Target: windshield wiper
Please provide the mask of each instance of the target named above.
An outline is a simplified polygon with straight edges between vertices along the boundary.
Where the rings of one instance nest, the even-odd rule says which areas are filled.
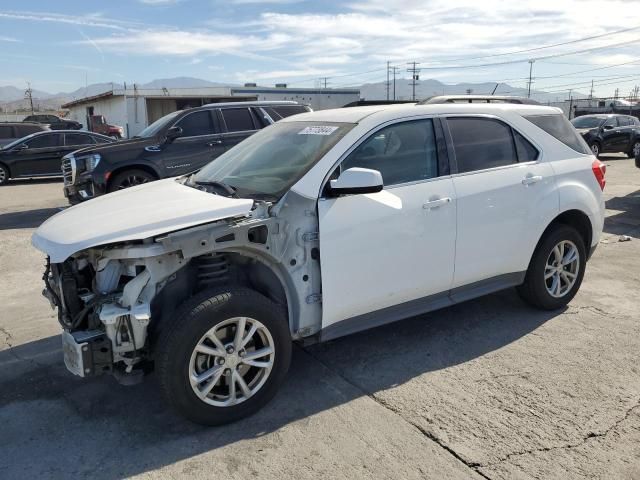
[[[197,180],[193,182],[197,185],[208,186],[216,187],[221,189],[229,195],[227,196],[238,198],[236,191],[237,189],[223,182],[219,181],[197,181]]]

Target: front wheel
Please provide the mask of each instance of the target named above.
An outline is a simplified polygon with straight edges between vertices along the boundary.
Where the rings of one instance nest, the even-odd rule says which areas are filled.
[[[598,158],[601,151],[601,148],[599,143],[597,142],[595,142],[590,145],[590,147],[592,152],[595,157]]]
[[[194,422],[206,425],[218,425],[238,420],[252,414],[266,404],[274,395],[286,376],[291,358],[291,340],[287,321],[281,307],[255,291],[244,289],[231,289],[223,292],[206,291],[185,302],[177,314],[174,321],[166,326],[160,336],[156,360],[161,388],[168,403],[181,414]]]
[[[628,158],[633,158],[639,156],[640,154],[640,141],[635,141],[633,145],[631,150],[627,153]]]
[[[119,173],[110,181],[108,191],[112,192],[143,184],[156,180],[156,178],[144,170],[133,169],[131,170],[127,170]]]
[[[8,182],[10,175],[8,169],[4,165],[0,164],[0,185],[4,185]]]
[[[545,235],[536,249],[532,258],[523,285],[517,288],[522,298],[535,307],[547,310],[551,310],[563,307],[570,302],[579,289],[585,272],[586,262],[586,252],[584,242],[579,233],[572,227],[565,225],[557,225]]]

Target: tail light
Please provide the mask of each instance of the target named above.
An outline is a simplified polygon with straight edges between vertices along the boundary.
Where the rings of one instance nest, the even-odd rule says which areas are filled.
[[[592,163],[592,170],[595,177],[601,189],[604,190],[606,182],[605,178],[606,170],[606,164],[596,159]]]

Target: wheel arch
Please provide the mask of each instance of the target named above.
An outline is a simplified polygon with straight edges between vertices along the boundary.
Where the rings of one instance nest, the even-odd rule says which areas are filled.
[[[5,163],[0,161],[0,166],[4,167],[8,173],[8,175],[7,180],[11,178],[11,170],[10,166]]]
[[[141,170],[146,172],[154,176],[156,180],[161,178],[158,170],[154,167],[148,164],[142,163],[137,163],[133,164],[129,164],[118,167],[111,171],[107,183],[107,190],[111,187],[112,182],[115,177],[121,173],[128,170]]]
[[[593,238],[593,226],[590,218],[586,213],[578,209],[569,209],[559,214],[550,222],[541,235],[536,245],[536,250],[549,231],[557,225],[566,225],[575,228],[583,239],[586,251],[589,253]]]

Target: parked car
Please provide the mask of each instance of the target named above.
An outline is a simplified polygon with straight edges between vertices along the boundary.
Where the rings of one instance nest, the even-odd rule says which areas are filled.
[[[13,178],[25,178],[47,176],[62,176],[61,161],[63,156],[75,150],[88,146],[113,142],[113,139],[95,133],[61,130],[51,131],[47,130],[31,134],[4,146],[0,150],[0,186],[6,183]]]
[[[123,138],[124,134],[124,128],[121,126],[109,124],[106,119],[103,115],[94,115],[89,118],[89,130],[98,133],[111,137],[115,139],[119,139]]]
[[[260,129],[284,117],[309,111],[309,107],[292,102],[236,102],[212,104],[170,113],[146,127],[137,137],[114,144],[88,148],[70,155],[63,160],[65,171],[69,172],[65,177],[64,194],[72,205],[104,194],[162,178],[181,175],[195,171]],[[90,158],[93,169],[84,168]]]
[[[52,130],[77,130],[82,129],[82,124],[76,121],[62,118],[55,115],[45,114],[34,114],[26,117],[23,121],[26,122],[33,122],[37,123],[48,124]]]
[[[599,115],[586,115],[574,118],[571,122],[573,125],[583,137],[596,157],[603,153],[616,153],[621,152],[626,154],[630,158],[635,157],[636,153],[640,152],[640,120],[634,116],[615,114],[603,114]]]
[[[36,123],[12,122],[0,122],[0,147],[33,133],[50,130],[50,126]]]
[[[202,424],[218,424],[239,419],[256,411],[274,395],[289,368],[292,341],[309,343],[324,341],[515,286],[529,304],[548,311],[565,306],[579,290],[589,257],[597,245],[603,228],[605,169],[558,108],[519,104],[439,104],[359,107],[314,112],[283,119],[233,147],[195,174],[153,182],[72,207],[47,220],[34,234],[31,242],[49,257],[45,273],[45,294],[57,308],[62,330],[66,368],[82,378],[112,372],[119,378],[142,375],[141,367],[153,364],[166,400],[183,415]]]

